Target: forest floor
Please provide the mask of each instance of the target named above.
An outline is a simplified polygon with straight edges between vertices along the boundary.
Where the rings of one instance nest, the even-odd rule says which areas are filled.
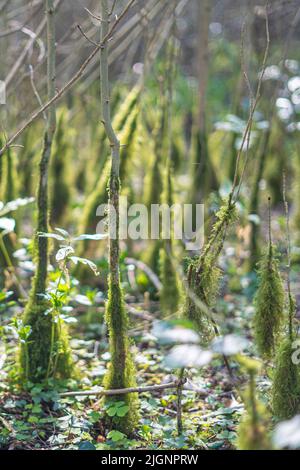
[[[248,380],[242,376],[238,363],[230,358],[230,368],[233,380],[221,357],[215,358],[211,364],[200,369],[189,369],[186,373],[187,380],[183,394],[183,433],[179,437],[177,431],[177,389],[140,393],[141,411],[140,426],[131,438],[113,429],[109,433],[103,426],[101,400],[94,396],[61,397],[59,392],[86,390],[100,387],[110,356],[107,350],[107,339],[104,321],[104,294],[97,295],[95,303],[89,302],[85,292],[78,292],[72,314],[78,322],[70,325],[71,344],[81,378],[47,385],[48,389],[38,384],[29,384],[29,393],[19,392],[13,373],[17,340],[13,333],[6,336],[6,346],[2,343],[0,354],[0,449],[83,449],[230,449],[235,447],[237,425],[244,410],[244,406],[235,382],[237,378],[239,386]],[[133,348],[137,369],[137,386],[156,385],[174,381],[174,372],[163,362],[170,346],[161,344],[153,333],[153,324],[160,319],[159,303],[141,295],[137,298],[130,293],[125,296],[130,318],[130,335],[136,344]],[[253,299],[256,283],[256,276],[238,275],[233,262],[228,261],[229,247],[224,257],[227,264],[222,287],[216,309],[223,334],[235,333],[251,340],[251,320],[254,312]],[[259,378],[257,386],[267,404],[271,381],[264,372]],[[21,312],[21,306],[13,305],[8,311],[0,312],[1,326],[10,324],[12,317]],[[254,343],[250,341],[246,354],[255,357]],[[295,283],[299,277],[299,271],[294,270],[292,277]],[[125,405],[121,396],[116,406]]]

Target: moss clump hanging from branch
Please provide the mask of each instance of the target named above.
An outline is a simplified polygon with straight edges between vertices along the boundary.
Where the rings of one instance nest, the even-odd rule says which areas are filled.
[[[275,350],[276,343],[284,317],[285,299],[285,295],[282,281],[278,266],[278,262],[274,255],[274,249],[271,238],[271,221],[269,217],[269,243],[267,251],[259,266],[259,286],[255,298],[254,335],[256,345],[261,356],[267,359],[271,358]]]
[[[219,288],[219,284],[221,276],[221,270],[216,264],[224,243],[228,227],[236,218],[236,211],[235,204],[229,198],[220,209],[216,216],[216,221],[212,229],[210,237],[201,254],[191,261],[188,271],[188,288],[196,295],[200,302],[209,308],[213,307]],[[194,301],[188,294],[187,297],[184,312],[186,317],[194,322],[200,334],[206,342],[217,332],[216,326],[212,320],[208,317],[203,308]]]
[[[109,265],[110,269],[108,299],[106,307],[106,319],[108,327],[111,361],[103,382],[106,389],[123,388],[136,385],[135,379],[136,374],[130,350],[128,335],[128,320],[120,284],[119,253],[119,205],[120,183],[119,177],[120,173],[120,143],[111,124],[108,73],[108,56],[107,43],[101,50],[100,66],[101,100],[102,121],[111,147],[111,169],[109,181],[109,226],[110,230],[109,247]],[[128,434],[133,434],[138,424],[139,418],[138,410],[139,406],[138,396],[134,394],[125,394],[124,399],[128,407],[127,414],[123,417],[107,418],[108,425]],[[100,0],[102,24],[101,22],[101,41],[109,31],[109,15],[108,0]],[[115,227],[115,236],[110,232]],[[107,403],[107,396],[102,400]]]
[[[72,370],[72,365],[68,339],[63,327],[59,329],[57,324],[53,323],[51,315],[46,315],[49,305],[44,298],[47,286],[48,254],[48,238],[38,236],[39,232],[48,233],[48,171],[53,139],[55,134],[56,124],[56,117],[55,106],[49,107],[44,138],[44,144],[39,169],[39,183],[37,199],[38,219],[36,242],[36,273],[33,279],[30,297],[23,315],[23,324],[31,327],[30,341],[26,345],[22,344],[19,357],[20,373],[21,377],[36,382],[49,378],[49,365],[53,359],[52,354],[56,355],[57,368],[51,371],[51,376],[70,377]],[[46,0],[48,59],[47,73],[48,81],[48,99],[50,100],[55,94],[55,50],[55,32],[54,7],[53,0]]]
[[[51,179],[52,185],[50,193],[51,194],[50,211],[50,223],[52,227],[66,226],[64,222],[67,209],[71,198],[70,185],[68,178],[70,171],[69,159],[70,155],[70,132],[68,129],[66,124],[67,110],[62,109],[58,115],[54,149],[51,158]]]
[[[274,376],[273,374],[272,395],[272,408],[275,417],[279,419],[287,419],[291,418],[299,412],[300,408],[300,389],[299,368],[300,367],[293,363],[292,358],[295,351],[293,347],[293,340],[287,336],[281,343],[276,354]]]

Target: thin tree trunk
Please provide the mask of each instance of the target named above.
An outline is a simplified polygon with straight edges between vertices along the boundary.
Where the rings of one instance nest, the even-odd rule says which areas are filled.
[[[109,11],[108,0],[100,0],[101,12],[101,42],[104,44],[100,51],[100,70],[101,104],[102,121],[111,147],[111,168],[109,184],[109,264],[110,270],[108,300],[106,308],[106,320],[108,325],[111,359],[110,365],[103,382],[105,389],[131,388],[136,386],[134,364],[131,357],[130,347],[128,337],[128,316],[125,308],[122,291],[120,284],[119,253],[119,205],[120,183],[120,143],[113,128],[111,121],[108,67],[108,45],[103,41],[109,30],[109,23],[111,15]],[[138,394],[128,394],[123,397],[129,409],[125,417],[119,418],[118,423],[114,418],[114,425],[127,434],[132,434],[138,422]]]
[[[52,144],[56,128],[56,108],[54,103],[48,108],[47,122],[44,137],[44,145],[39,166],[39,182],[37,202],[38,210],[38,221],[37,232],[48,232],[48,173]],[[48,57],[47,60],[47,78],[48,100],[51,100],[55,96],[56,66],[55,24],[54,17],[54,4],[53,0],[46,0],[47,30]],[[37,248],[38,252],[37,261],[37,265],[36,282],[34,287],[35,291],[35,295],[40,294],[44,294],[46,289],[48,258],[48,239],[44,237],[37,237]]]

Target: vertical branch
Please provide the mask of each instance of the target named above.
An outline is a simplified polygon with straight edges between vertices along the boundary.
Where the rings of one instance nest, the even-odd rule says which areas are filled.
[[[205,132],[205,120],[206,100],[208,79],[209,63],[208,48],[209,30],[209,26],[211,11],[211,0],[202,0],[199,4],[199,18],[198,22],[199,26],[199,40],[198,65],[199,89],[198,120],[198,125],[200,132]]]
[[[37,198],[38,212],[38,223],[37,232],[48,232],[48,171],[52,145],[56,128],[56,111],[55,104],[52,103],[48,110],[46,125],[44,136],[44,144],[39,167],[40,168],[38,194]],[[56,68],[56,54],[55,31],[55,11],[54,0],[46,0],[47,36],[47,47],[48,51],[47,60],[47,78],[48,100],[50,101],[55,96]],[[35,294],[44,293],[46,286],[48,258],[48,242],[46,237],[38,237],[37,243],[38,249],[37,271],[35,288]]]
[[[291,249],[290,230],[290,226],[289,207],[286,194],[286,176],[284,172],[283,177],[283,198],[285,211],[286,225],[286,232],[287,254],[287,285],[288,291],[289,313],[289,334],[291,341],[293,338],[293,316],[295,307],[293,298],[291,290],[290,273],[291,269]]]
[[[119,184],[120,162],[120,143],[111,124],[110,102],[108,68],[108,46],[105,42],[100,52],[100,68],[101,108],[102,120],[111,148],[111,168],[109,192],[109,225],[111,229],[115,225],[115,236],[110,235],[110,242],[109,252],[111,280],[114,285],[119,284]],[[109,29],[110,14],[108,4],[108,0],[101,0],[101,42],[105,38],[108,33]]]
[[[184,377],[185,370],[183,367],[180,371],[178,384],[177,389],[177,430],[178,436],[182,435],[183,431],[182,409],[182,394],[184,382],[185,382]]]

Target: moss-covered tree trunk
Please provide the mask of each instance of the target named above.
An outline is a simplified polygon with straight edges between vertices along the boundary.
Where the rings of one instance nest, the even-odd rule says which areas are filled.
[[[39,179],[37,199],[37,206],[38,216],[36,242],[36,271],[33,281],[29,300],[25,308],[23,322],[31,327],[31,334],[27,345],[22,344],[20,356],[21,376],[35,382],[57,375],[66,377],[70,375],[71,369],[71,360],[67,337],[63,331],[53,319],[51,314],[45,314],[49,307],[48,303],[44,298],[47,286],[48,257],[48,238],[40,237],[39,232],[47,233],[49,228],[48,219],[48,172],[52,146],[56,128],[56,111],[53,104],[48,111],[42,153],[39,166]],[[55,94],[56,53],[55,38],[55,13],[53,0],[45,0],[47,20],[47,77],[48,97],[49,101]],[[56,364],[55,371],[51,366],[51,362]]]
[[[115,389],[136,386],[134,366],[130,350],[130,345],[128,337],[128,319],[120,283],[119,254],[119,223],[120,165],[120,144],[111,123],[108,70],[108,47],[106,41],[101,50],[100,67],[101,105],[102,120],[111,148],[111,169],[109,183],[109,227],[110,231],[109,242],[109,264],[110,270],[108,300],[106,308],[106,320],[108,325],[111,360],[108,370],[104,378],[104,386],[108,389]],[[123,398],[128,407],[128,413],[123,417],[114,417],[109,424],[128,434],[133,434],[138,423],[138,394],[127,394]],[[101,14],[101,42],[105,38],[109,30],[109,24],[110,18],[108,0],[100,0]],[[114,227],[114,236],[111,231]]]

